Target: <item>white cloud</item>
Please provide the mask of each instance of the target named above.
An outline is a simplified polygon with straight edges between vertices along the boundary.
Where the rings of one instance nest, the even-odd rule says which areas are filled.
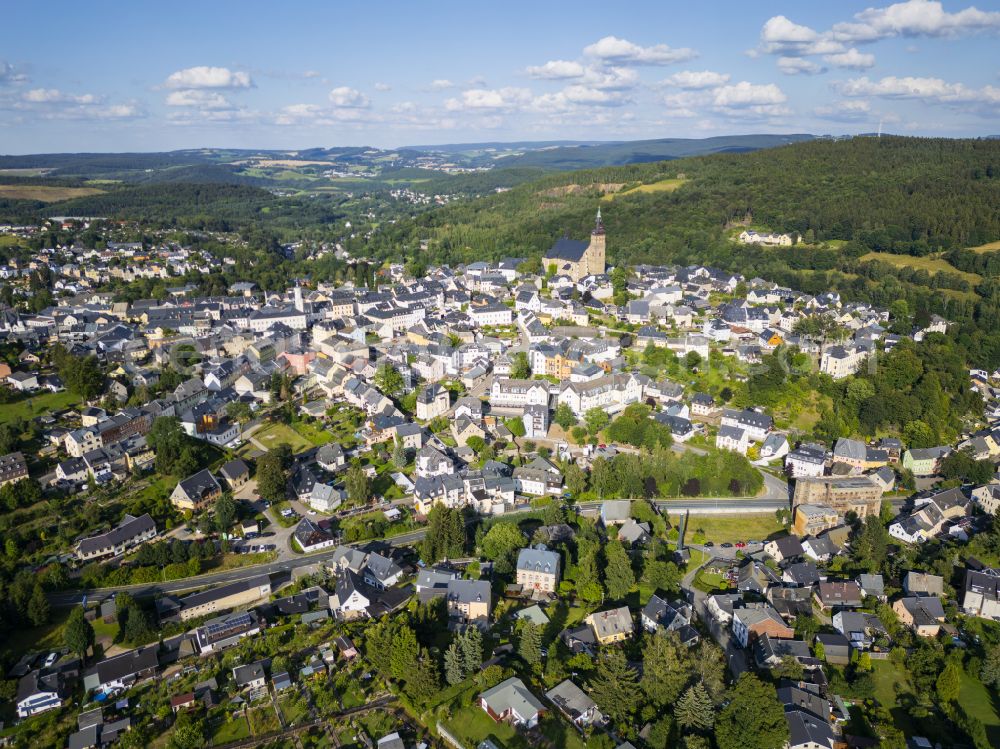
[[[854,15],[855,21],[835,24],[832,29],[832,37],[842,41],[857,42],[869,42],[888,37],[903,36],[909,37],[924,36],[932,37],[955,36],[1000,29],[1000,12],[990,12],[982,11],[973,6],[951,13],[945,11],[941,2],[929,0],[909,0],[881,8],[870,8]]]
[[[750,51],[752,55],[761,52],[780,55],[784,58],[817,55],[824,55],[827,62],[837,67],[856,69],[865,69],[874,65],[874,56],[861,53],[847,45],[873,42],[890,37],[956,37],[969,34],[1000,30],[1000,12],[985,12],[972,7],[952,13],[945,11],[941,3],[934,0],[908,0],[881,8],[869,8],[856,14],[852,21],[837,23],[830,30],[820,31],[794,22],[782,14],[767,20],[761,29],[759,49]],[[805,72],[786,62],[783,68],[784,72]]]
[[[864,77],[843,82],[837,85],[837,89],[845,96],[854,97],[871,96],[892,99],[913,99],[948,105],[969,105],[970,110],[983,112],[994,111],[1000,104],[1000,87],[986,86],[977,89],[968,87],[961,83],[950,83],[938,78],[888,76],[876,81]]]
[[[572,85],[560,92],[569,102],[577,104],[603,106],[620,106],[631,101],[621,94],[582,85]]]
[[[141,108],[136,103],[129,103],[127,104],[112,104],[105,107],[98,108],[94,110],[94,116],[99,119],[131,119],[145,116]]]
[[[280,126],[306,125],[311,126],[355,125],[371,122],[379,119],[377,115],[365,108],[354,107],[342,108],[335,106],[326,106],[309,103],[301,103],[284,106],[273,115],[273,122]]]
[[[819,33],[812,28],[794,23],[782,14],[769,19],[764,25],[761,32],[761,40],[766,44],[775,44],[779,45],[792,44],[803,44],[812,42],[819,39]]]
[[[643,47],[627,40],[612,36],[607,36],[584,48],[584,53],[589,56],[601,59],[641,65],[665,65],[690,60],[697,56],[696,52],[689,48],[672,48],[664,44]]]
[[[875,65],[875,56],[872,54],[859,52],[856,48],[851,48],[845,52],[826,56],[823,59],[830,64],[836,67],[858,70],[862,70],[870,68]]]
[[[177,107],[192,107],[204,110],[229,110],[235,107],[224,95],[216,91],[185,89],[170,92],[166,98],[166,106]]]
[[[435,79],[431,84],[431,88],[435,90],[443,90],[453,88],[456,86],[451,80],[445,79]]]
[[[51,89],[37,88],[25,92],[22,96],[23,100],[28,102],[40,104],[63,104],[67,103],[84,104],[95,104],[100,100],[92,94],[76,95],[67,94],[57,89]]]
[[[306,70],[302,75],[303,78],[310,79],[320,78],[322,74],[318,71],[314,70]]]
[[[27,76],[16,69],[15,66],[5,61],[0,60],[0,85],[4,85],[23,82],[27,80]]]
[[[723,85],[709,89],[688,89],[666,95],[662,101],[668,109],[670,117],[696,118],[711,113],[735,119],[762,119],[789,114],[789,110],[785,105],[787,97],[776,84],[755,84],[745,81]]]
[[[664,80],[665,84],[682,89],[693,90],[716,88],[725,84],[730,80],[730,74],[707,71],[681,71]]]
[[[381,92],[387,92],[393,90],[390,84],[382,82],[376,82],[374,85],[375,90]]]
[[[462,92],[461,98],[451,98],[445,101],[445,108],[449,111],[472,110],[510,109],[523,105],[531,100],[531,93],[528,89],[512,87],[506,87],[499,89],[472,89]]]
[[[762,51],[771,54],[777,54],[787,57],[820,54],[832,54],[842,52],[845,48],[842,43],[830,40],[812,28],[794,23],[782,14],[771,18],[764,25],[760,35]]]
[[[334,107],[343,108],[366,108],[370,106],[370,102],[369,98],[356,89],[346,86],[341,86],[330,90],[328,98]]]
[[[534,78],[554,80],[577,78],[584,76],[585,69],[583,65],[577,62],[561,60],[547,61],[544,65],[538,66],[528,66],[527,71],[528,75]]]
[[[833,105],[817,107],[813,112],[818,116],[824,119],[836,121],[855,121],[868,120],[872,118],[870,101],[865,100],[847,100],[840,101]]]
[[[639,75],[635,70],[621,67],[609,67],[601,69],[588,68],[580,80],[582,84],[595,88],[605,90],[616,90],[620,91],[631,89],[637,86],[639,82]]]
[[[728,85],[716,89],[714,93],[714,105],[721,107],[743,107],[781,104],[787,101],[787,97],[776,84],[753,84],[745,81],[734,84]]]
[[[197,66],[177,71],[169,76],[164,84],[167,89],[242,89],[251,88],[254,84],[248,73],[241,71],[235,71],[222,67]]]
[[[817,74],[825,72],[825,68],[810,60],[799,57],[790,57],[784,56],[779,58],[777,65],[779,70],[783,73],[790,75],[804,74],[809,75]]]

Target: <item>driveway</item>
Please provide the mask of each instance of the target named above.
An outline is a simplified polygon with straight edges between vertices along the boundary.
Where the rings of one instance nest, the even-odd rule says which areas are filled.
[[[725,659],[734,679],[749,669],[748,662],[745,651],[736,644],[732,639],[729,627],[719,624],[710,614],[707,609],[708,594],[704,593],[693,586],[693,579],[703,564],[686,574],[682,581],[681,586],[691,601],[695,611],[714,639],[724,651]]]

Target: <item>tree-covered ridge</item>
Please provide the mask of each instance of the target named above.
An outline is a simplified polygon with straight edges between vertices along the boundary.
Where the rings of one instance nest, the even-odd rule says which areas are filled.
[[[980,244],[1000,237],[1000,141],[861,137],[842,141],[818,140],[744,154],[724,154],[665,162],[620,166],[554,175],[472,203],[454,204],[400,223],[377,236],[378,247],[387,249],[429,238],[436,257],[445,261],[544,250],[566,229],[579,236],[590,230],[596,200],[608,185],[648,184],[683,174],[687,181],[679,191],[638,191],[618,196],[605,212],[611,261],[662,260],[683,247],[722,239],[727,227],[743,222],[779,231],[796,232],[811,240],[855,240],[868,249],[918,254]]]

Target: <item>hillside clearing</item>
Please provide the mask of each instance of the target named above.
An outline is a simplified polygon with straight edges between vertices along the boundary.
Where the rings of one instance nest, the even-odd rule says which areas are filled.
[[[90,196],[103,193],[102,189],[83,187],[70,187],[35,185],[0,185],[0,197],[5,198],[25,200],[32,200],[46,202],[55,202]]]
[[[669,178],[652,183],[640,185],[621,192],[603,195],[601,200],[613,200],[618,195],[627,195],[635,193],[671,192],[676,190],[689,180],[681,178]]]
[[[862,262],[875,260],[899,267],[909,267],[919,270],[925,270],[929,273],[948,272],[962,277],[971,284],[976,285],[982,281],[982,277],[978,274],[961,271],[940,257],[926,256],[920,257],[881,252],[869,252],[860,258]]]
[[[995,241],[975,247],[969,249],[975,253],[982,254],[996,251],[1000,251],[1000,241]]]

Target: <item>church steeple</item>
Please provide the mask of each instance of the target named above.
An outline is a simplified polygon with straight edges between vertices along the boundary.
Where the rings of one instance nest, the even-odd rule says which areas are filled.
[[[595,223],[595,227],[592,234],[597,235],[603,235],[605,231],[601,215],[600,205],[597,211]]]

